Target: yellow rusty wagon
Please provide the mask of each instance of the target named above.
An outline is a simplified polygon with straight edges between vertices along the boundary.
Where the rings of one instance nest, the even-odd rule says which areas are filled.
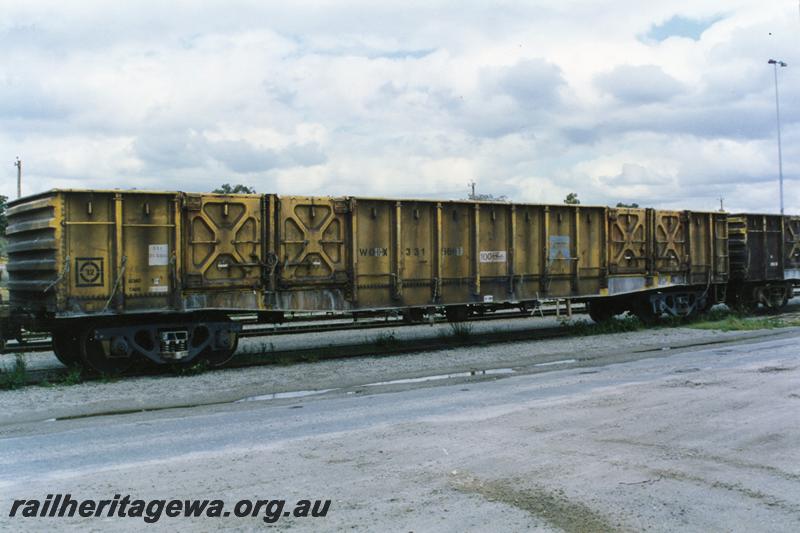
[[[727,219],[725,214],[625,208],[347,197],[199,194],[176,192],[56,190],[12,201],[8,208],[8,268],[12,319],[3,326],[6,339],[15,335],[15,328],[52,332],[56,354],[66,363],[82,363],[100,371],[121,371],[139,356],[158,362],[188,362],[202,356],[214,364],[225,363],[235,350],[239,325],[230,319],[237,314],[256,311],[261,321],[279,321],[284,313],[297,311],[398,312],[413,320],[438,312],[455,321],[488,310],[515,307],[529,310],[546,298],[567,298],[588,303],[593,318],[600,320],[628,309],[648,321],[662,314],[685,315],[700,311],[723,298],[728,275]]]

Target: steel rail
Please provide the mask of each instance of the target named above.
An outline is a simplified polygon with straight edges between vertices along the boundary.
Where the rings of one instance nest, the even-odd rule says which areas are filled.
[[[265,336],[306,334],[340,331],[351,331],[386,328],[392,328],[447,323],[446,319],[438,316],[434,321],[408,322],[401,319],[388,319],[325,323],[341,319],[327,318],[319,318],[319,324],[297,326],[293,325],[275,325],[251,327],[245,327],[240,334],[240,338],[251,338]],[[505,320],[553,316],[567,316],[563,309],[558,312],[554,309],[544,309],[533,312],[513,312],[503,311],[470,317],[467,321],[472,322],[478,322],[496,320]],[[7,344],[0,354],[8,354],[52,351],[51,339],[43,339],[20,343],[15,341]],[[585,312],[585,306],[572,306],[572,314],[579,314]],[[249,326],[245,321],[244,325]]]
[[[455,336],[397,340],[391,343],[379,345],[373,342],[362,342],[354,344],[311,347],[295,349],[285,349],[266,352],[241,352],[223,367],[215,370],[221,371],[232,369],[262,366],[279,363],[297,362],[376,355],[384,356],[425,351],[434,351],[458,347],[538,340],[562,337],[572,334],[568,328],[556,327],[538,327],[498,332],[488,332],[462,338]],[[26,385],[38,385],[46,383],[59,383],[72,371],[64,366],[26,370],[25,381]],[[145,361],[143,366],[119,376],[123,379],[147,376],[170,376],[181,375],[181,368],[149,364]],[[94,381],[103,378],[83,371],[79,381]]]

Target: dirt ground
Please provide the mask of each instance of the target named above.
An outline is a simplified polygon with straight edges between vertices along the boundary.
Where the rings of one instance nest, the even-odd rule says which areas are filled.
[[[304,385],[338,386],[325,394],[237,402],[109,416],[21,423],[6,418],[0,429],[0,505],[7,507],[9,497],[40,497],[54,491],[98,498],[121,492],[147,497],[221,498],[230,503],[240,498],[332,498],[331,512],[324,518],[285,518],[268,527],[301,531],[340,530],[367,531],[797,531],[800,525],[800,369],[797,357],[798,329],[744,334],[693,339],[698,346],[679,348],[681,330],[669,330],[670,342],[655,342],[650,331],[575,340],[584,344],[567,352],[536,353],[535,342],[493,346],[440,356],[486,362],[486,368],[499,368],[528,357],[514,372],[364,386],[396,364],[394,357],[308,364],[300,374]],[[162,519],[153,530],[212,531],[224,526],[247,531],[267,527],[259,517],[236,519]],[[139,395],[180,393],[180,380],[206,387],[210,395],[221,394],[204,376],[155,379],[169,388],[138,379]],[[59,528],[136,530],[143,526],[137,519],[90,519],[59,521]],[[0,520],[0,528],[52,529],[52,522]],[[89,384],[82,394],[91,402],[93,387],[116,387],[122,398],[136,398],[126,383]],[[14,409],[40,417],[47,412],[19,402]],[[261,392],[294,383],[288,380],[262,385]],[[420,376],[454,366],[428,367]],[[336,374],[336,365],[353,365]]]

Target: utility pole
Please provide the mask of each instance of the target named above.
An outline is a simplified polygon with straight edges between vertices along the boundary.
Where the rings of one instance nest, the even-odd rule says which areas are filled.
[[[17,157],[14,164],[17,168],[17,198],[21,198],[22,184],[22,161]]]
[[[476,198],[475,187],[476,189],[476,184],[475,180],[470,182],[471,190],[470,200],[475,200]]]
[[[724,212],[724,198],[722,197],[719,198],[720,204],[720,212]]]

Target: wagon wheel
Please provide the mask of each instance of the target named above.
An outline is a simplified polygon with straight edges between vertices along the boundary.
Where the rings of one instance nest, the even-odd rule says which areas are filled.
[[[607,302],[595,301],[587,302],[588,313],[590,317],[594,322],[599,323],[607,321],[611,319],[615,315],[614,310]]]
[[[105,343],[94,338],[94,334],[95,326],[89,326],[82,331],[79,340],[81,352],[81,358],[85,366],[89,369],[101,374],[120,374],[130,369],[133,363],[133,357],[109,357],[109,343]]]
[[[660,314],[656,314],[653,310],[649,302],[644,298],[639,298],[633,303],[631,311],[643,324],[650,326],[657,324],[660,318]]]
[[[783,307],[787,305],[793,290],[791,286],[784,285],[781,291],[775,294],[771,299],[770,305],[774,310],[776,312],[780,312]]]
[[[53,351],[57,359],[63,364],[68,367],[79,365],[81,364],[81,350],[79,340],[75,333],[67,330],[58,330],[53,332],[52,337],[52,345]]]
[[[219,367],[223,366],[233,358],[238,346],[239,337],[237,333],[231,332],[230,335],[232,336],[230,349],[215,350],[208,348],[203,351],[201,355],[202,360],[206,361],[211,367]]]

